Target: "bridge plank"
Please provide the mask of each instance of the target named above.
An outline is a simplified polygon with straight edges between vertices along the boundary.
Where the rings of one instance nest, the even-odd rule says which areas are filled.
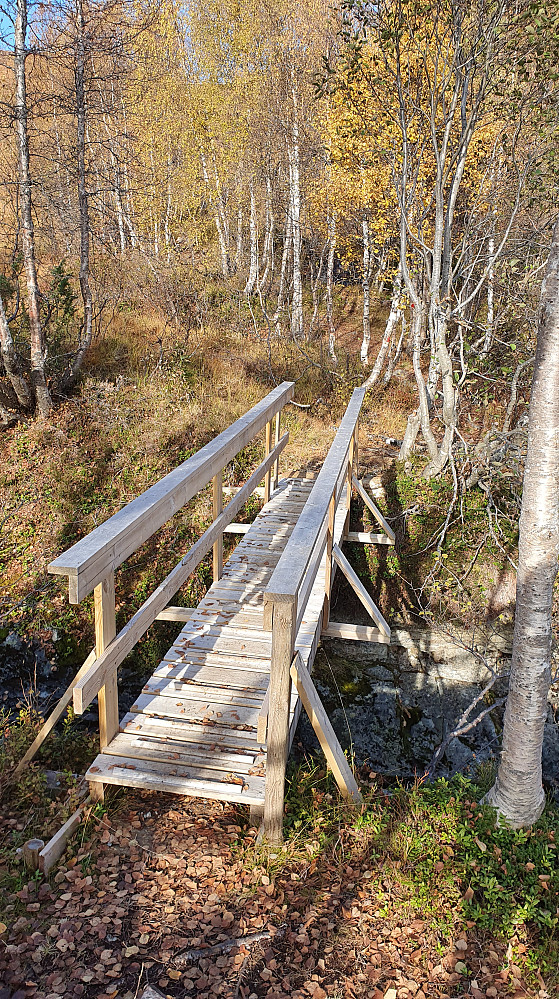
[[[218,800],[234,801],[245,804],[260,804],[264,798],[264,781],[262,777],[237,774],[226,771],[212,773],[204,768],[174,764],[160,763],[133,758],[105,755],[97,757],[95,764],[88,770],[88,780],[93,783],[97,781],[106,784],[122,785],[195,797],[203,797]]]

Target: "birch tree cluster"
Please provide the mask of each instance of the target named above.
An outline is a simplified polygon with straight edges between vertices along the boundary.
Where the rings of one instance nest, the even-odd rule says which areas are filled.
[[[514,328],[519,339],[518,361],[528,360],[524,334],[555,211],[557,129],[557,3],[443,0],[398,0],[289,3],[285,0],[196,0],[189,4],[125,0],[59,0],[33,7],[25,0],[3,0],[0,64],[0,261],[1,417],[5,422],[32,410],[44,416],[75,384],[93,339],[102,327],[107,275],[136,268],[153,292],[188,280],[188,266],[246,299],[270,338],[285,338],[303,347],[325,336],[324,367],[336,371],[336,287],[349,280],[360,285],[361,313],[351,376],[381,391],[401,364],[413,369],[416,397],[399,455],[406,460],[420,441],[427,454],[426,475],[439,474],[464,444],[460,402],[473,373],[501,364]],[[387,305],[383,337],[373,344],[371,334],[381,297]],[[180,296],[168,291],[164,306],[180,326]]]

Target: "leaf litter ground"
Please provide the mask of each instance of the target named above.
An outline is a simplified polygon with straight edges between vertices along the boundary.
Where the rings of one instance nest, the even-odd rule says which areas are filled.
[[[550,996],[540,975],[532,969],[530,986],[507,942],[477,935],[474,927],[448,911],[445,932],[439,916],[418,913],[404,904],[398,880],[386,865],[382,873],[382,908],[377,890],[379,871],[371,869],[371,857],[347,846],[341,824],[338,842],[317,851],[307,842],[270,856],[255,848],[256,829],[247,829],[246,814],[229,805],[146,793],[122,795],[111,814],[93,818],[49,880],[23,874],[3,897],[6,925],[0,939],[0,999],[58,999],[61,995],[94,999],[138,999],[148,983],[165,996],[238,999],[313,999],[366,997],[370,999],[443,999],[447,997]]]

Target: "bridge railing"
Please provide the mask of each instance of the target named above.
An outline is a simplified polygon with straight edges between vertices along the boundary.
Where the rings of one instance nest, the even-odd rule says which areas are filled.
[[[266,791],[264,817],[266,835],[271,842],[280,841],[282,833],[285,770],[289,748],[290,672],[295,652],[296,636],[325,552],[326,574],[323,613],[323,628],[327,627],[329,620],[335,516],[343,489],[347,492],[345,534],[349,526],[349,511],[353,479],[357,477],[358,451],[358,420],[365,393],[365,388],[356,388],[353,393],[337,433],[303,510],[275,569],[264,595],[264,628],[272,631],[272,653],[268,700]]]
[[[20,769],[30,760],[71,699],[76,713],[82,713],[90,702],[98,695],[101,749],[105,747],[119,731],[117,668],[157,618],[184,620],[180,608],[164,608],[212,548],[214,579],[221,577],[223,561],[223,534],[263,479],[265,501],[269,498],[273,484],[277,483],[279,456],[290,438],[287,432],[280,440],[280,413],[294,394],[294,383],[285,381],[244,415],[200,450],[54,560],[48,567],[50,573],[68,576],[70,603],[80,603],[93,589],[95,614],[95,647],[21,762]],[[117,635],[115,608],[115,570],[211,481],[213,485],[213,523]],[[223,469],[264,427],[265,431],[265,458],[233,498],[223,507]]]

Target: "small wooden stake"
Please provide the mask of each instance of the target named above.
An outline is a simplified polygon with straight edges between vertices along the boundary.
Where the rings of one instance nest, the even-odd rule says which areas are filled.
[[[22,852],[24,863],[27,869],[31,871],[35,871],[39,869],[39,854],[44,846],[44,841],[40,839],[29,839],[23,847]]]

